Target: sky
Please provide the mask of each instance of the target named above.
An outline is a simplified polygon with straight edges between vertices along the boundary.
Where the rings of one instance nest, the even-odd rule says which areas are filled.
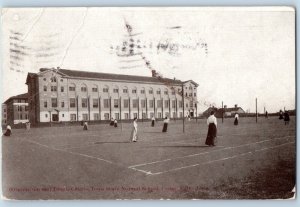
[[[28,72],[38,72],[40,68],[62,68],[67,69],[121,74],[151,76],[150,68],[154,69],[164,77],[180,79],[184,81],[192,79],[199,84],[198,91],[199,110],[203,111],[212,105],[221,107],[222,102],[229,107],[237,105],[242,107],[246,111],[255,112],[255,99],[258,98],[258,111],[263,112],[264,108],[270,112],[276,112],[284,108],[289,109],[295,109],[295,13],[293,9],[288,7],[252,7],[236,8],[232,7],[222,8],[197,7],[183,8],[118,8],[113,8],[13,8],[2,10],[2,63],[2,102],[11,96],[27,92],[26,78]]]

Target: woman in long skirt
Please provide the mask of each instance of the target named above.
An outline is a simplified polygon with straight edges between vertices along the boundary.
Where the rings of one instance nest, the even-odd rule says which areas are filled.
[[[215,146],[215,141],[217,133],[217,120],[215,116],[214,115],[214,111],[211,111],[211,115],[209,116],[207,120],[208,130],[207,136],[205,144],[209,146]]]
[[[83,126],[83,130],[88,130],[88,123],[86,122],[84,122]]]
[[[155,123],[155,117],[153,115],[151,123],[151,127],[154,127]]]
[[[279,118],[280,120],[283,119],[283,113],[281,109],[279,113]]]
[[[289,124],[290,119],[288,111],[285,111],[284,116],[285,125]]]
[[[110,126],[114,126],[114,119],[112,118],[111,117]]]
[[[165,117],[164,122],[163,128],[162,132],[167,132],[168,125],[169,121],[168,117]]]
[[[132,142],[136,142],[137,140],[137,125],[138,127],[137,122],[137,118],[135,117],[133,122],[133,126],[130,139],[131,139]]]
[[[234,125],[238,125],[238,122],[239,116],[236,112],[235,116]]]
[[[8,124],[5,132],[3,135],[6,136],[10,136],[12,134],[11,130],[11,126],[9,125]]]

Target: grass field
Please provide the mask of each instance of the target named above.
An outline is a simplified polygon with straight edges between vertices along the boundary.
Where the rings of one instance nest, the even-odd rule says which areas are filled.
[[[81,126],[38,128],[34,128],[28,131],[21,129],[13,130],[12,137],[2,137],[2,146],[3,158],[2,162],[3,192],[6,198],[23,199],[171,199],[249,199],[288,198],[293,195],[291,191],[295,185],[296,157],[295,130],[295,117],[291,117],[290,125],[286,125],[275,116],[268,119],[260,118],[256,124],[254,118],[241,118],[238,126],[233,126],[233,119],[225,119],[223,124],[218,119],[218,136],[217,147],[208,147],[204,145],[207,131],[206,120],[186,122],[185,133],[182,132],[182,121],[171,121],[167,133],[162,133],[162,122],[158,122],[155,127],[150,127],[150,122],[138,123],[139,140],[135,144],[129,141],[131,129],[131,124],[126,123],[116,128],[106,125],[90,125],[88,131],[83,131]]]

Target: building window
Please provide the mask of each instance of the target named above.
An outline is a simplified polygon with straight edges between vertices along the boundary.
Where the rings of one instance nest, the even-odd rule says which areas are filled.
[[[180,112],[180,118],[184,117],[183,116],[183,112]]]
[[[48,118],[48,114],[45,114],[45,118]]]
[[[189,97],[192,97],[192,93],[189,93]]]
[[[189,89],[192,90],[192,87],[190,85]]]
[[[104,102],[104,108],[109,108],[109,99],[105,99],[103,100]]]
[[[161,94],[161,91],[159,90],[157,90],[157,94]]]
[[[145,90],[143,88],[141,91],[141,94],[145,94]]]
[[[156,113],[159,114],[157,116],[158,118],[162,118],[162,116],[161,112]]]
[[[124,117],[125,119],[129,119],[129,113],[124,113]]]
[[[84,117],[81,119],[85,121],[88,120],[88,114],[84,113],[83,115],[82,113],[82,117]]]
[[[61,102],[61,106],[63,109],[65,105],[64,102]]]
[[[81,92],[86,92],[87,90],[88,89],[84,86],[82,87],[81,88]]]
[[[133,108],[137,108],[138,106],[138,99],[133,99],[132,103],[133,101]]]
[[[115,113],[114,118],[118,120],[119,118],[119,113]]]
[[[70,108],[75,108],[76,105],[75,98],[70,98]]]
[[[123,93],[128,93],[128,89],[123,89]]]
[[[52,107],[55,107],[53,108],[57,107],[57,98],[51,98],[51,103]]]
[[[75,87],[71,86],[69,87],[69,91],[75,91]]]
[[[186,107],[188,107],[188,103],[186,103]]]
[[[47,108],[47,101],[44,101],[44,107]]]
[[[3,109],[4,114],[6,111],[6,109]]]
[[[149,94],[153,94],[153,90],[149,90]]]
[[[113,90],[114,93],[118,93],[119,91],[119,89],[115,88]]]
[[[154,100],[149,100],[149,106],[150,108],[154,108]]]
[[[109,113],[104,113],[104,118],[105,120],[109,120]]]
[[[187,98],[188,94],[188,93],[186,93],[185,95]]]
[[[25,119],[28,119],[28,114],[25,114]]]
[[[63,82],[63,79],[60,79],[61,82]]]
[[[61,92],[64,92],[64,87],[61,87]]]
[[[51,82],[56,82],[56,77],[51,77]]]
[[[142,114],[142,118],[145,119],[147,118],[146,113],[143,112]]]
[[[129,106],[129,100],[127,99],[125,99],[123,100],[124,104],[124,108],[128,108]]]
[[[92,88],[92,92],[98,92],[98,88],[94,87]]]
[[[46,93],[47,90],[47,86],[44,86],[43,88]]]
[[[98,108],[98,99],[93,99],[93,108]]]
[[[197,109],[197,104],[195,102],[195,106]]]
[[[133,113],[134,117],[134,118],[138,118],[138,114],[137,113]]]
[[[118,108],[119,106],[119,99],[114,99],[114,108]]]
[[[168,95],[168,91],[166,89],[164,92],[165,95]]]
[[[154,117],[154,113],[152,112],[150,112],[150,118]]]
[[[76,114],[70,114],[70,120],[72,121],[76,121]]]
[[[169,115],[169,112],[165,112],[165,117],[169,117],[170,119]]]
[[[179,101],[179,108],[182,108],[183,106],[183,105],[182,101]]]
[[[172,100],[172,108],[175,108],[176,106],[176,101],[174,100]]]
[[[82,108],[87,108],[87,98],[82,98]]]
[[[136,88],[135,90],[134,88],[132,91],[133,94],[136,94],[137,92]]]
[[[165,108],[169,108],[169,100],[165,100],[164,103]]]
[[[99,120],[99,114],[98,113],[94,113],[94,120]]]
[[[196,97],[196,93],[194,93],[194,97]]]
[[[190,107],[193,107],[193,102],[191,101],[190,103]]]
[[[172,95],[175,95],[175,90],[172,90]]]
[[[52,92],[56,92],[57,90],[57,86],[51,86],[51,90]]]
[[[141,100],[141,107],[144,108],[146,107],[146,100]]]
[[[103,92],[108,93],[109,89],[107,88],[103,88]]]
[[[46,81],[46,78],[42,79],[45,81]]]
[[[173,118],[177,118],[176,112],[173,112]]]
[[[157,100],[157,108],[161,108],[162,106],[162,100]]]
[[[64,114],[62,114],[62,117],[64,117]]]

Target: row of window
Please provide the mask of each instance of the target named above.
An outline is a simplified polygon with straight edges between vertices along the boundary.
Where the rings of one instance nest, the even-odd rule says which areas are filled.
[[[51,92],[56,92],[57,90],[57,86],[51,86],[50,88]],[[87,88],[85,87],[81,87],[81,91],[84,92],[88,91],[87,90]],[[193,97],[193,93],[186,93],[185,96]],[[69,89],[69,91],[75,91],[75,87],[70,86]],[[115,93],[119,93],[119,89],[113,89],[114,94]],[[132,94],[136,94],[138,90],[134,89],[132,90]],[[103,88],[103,92],[108,93],[108,88]],[[60,88],[60,92],[64,92],[64,88],[62,85]],[[96,92],[99,90],[96,88],[92,88],[93,93],[94,92]],[[123,93],[128,93],[128,89],[123,89]],[[141,94],[145,94],[145,90],[141,90],[140,92]],[[158,90],[156,92],[158,95],[162,93],[160,92],[162,91]],[[44,86],[44,91],[46,92],[47,90],[47,86]],[[149,94],[153,94],[153,90],[149,90]],[[164,91],[164,94],[167,95],[168,95],[168,91]],[[172,91],[172,95],[175,95],[175,91]],[[196,97],[196,93],[194,93],[194,97]]]
[[[176,108],[176,101],[174,100],[170,101],[165,99],[163,104],[163,100],[157,100],[157,103],[156,108],[162,108],[163,106],[166,108],[173,107],[171,108]],[[88,106],[88,99],[86,98],[82,98],[81,101],[81,107],[83,108],[87,108]],[[113,99],[112,102],[113,106],[111,107],[115,108],[119,108],[120,104],[120,100],[118,99]],[[57,98],[51,98],[51,107],[55,108],[58,107],[58,103]],[[70,104],[70,108],[75,108],[76,106],[76,99],[74,98],[70,98],[69,100]],[[99,106],[99,99],[92,99],[92,107],[94,108],[98,108]],[[109,108],[110,106],[110,99],[103,99],[103,107],[105,108]],[[133,99],[132,102],[132,107],[134,108],[138,108],[139,103],[139,99]],[[123,102],[123,107],[125,108],[129,108],[129,99],[124,99]],[[141,108],[145,108],[146,106],[146,100],[140,100],[140,104]],[[149,100],[149,108],[154,108],[154,100]],[[48,102],[44,100],[44,108],[48,108]],[[182,109],[182,101],[178,101],[178,107]],[[61,102],[61,103],[60,107],[64,108],[65,106],[65,102]],[[190,107],[193,107],[193,102],[190,102]],[[188,103],[186,103],[186,107],[188,107]],[[168,105],[171,104],[171,106]]]
[[[17,107],[17,111],[21,112],[24,111],[28,111],[29,110],[28,106],[15,106]]]
[[[51,93],[52,92],[56,92],[57,90],[57,86],[50,86]],[[70,86],[69,89],[69,91],[75,91],[76,88],[74,86]],[[81,92],[87,92],[87,88],[85,87],[81,87]],[[109,91],[109,89],[107,88],[103,88],[103,92],[106,93],[110,92]],[[119,93],[119,89],[115,88],[113,89],[113,93]],[[137,89],[133,89],[131,90],[132,94],[137,94]],[[145,94],[147,92],[143,89],[139,91],[141,94]],[[45,84],[43,87],[43,88],[45,92],[49,89],[48,88]],[[98,88],[92,88],[92,92],[98,92]],[[64,92],[64,88],[62,85],[60,88],[61,93],[62,92]],[[128,89],[123,89],[123,93],[128,93]],[[149,94],[153,94],[153,90],[150,89],[148,92]],[[156,93],[157,94],[161,94],[161,90],[157,90]],[[164,91],[164,94],[167,95],[168,95],[169,92],[168,91]],[[172,95],[175,95],[175,91],[173,89],[172,91]],[[179,90],[180,92],[180,89]]]
[[[99,113],[93,113],[93,120],[100,120],[100,116]],[[77,114],[70,114],[70,120],[73,121],[77,121]],[[106,120],[110,120],[110,114],[108,113],[104,113],[104,119]],[[83,114],[82,115],[82,120],[88,120],[89,118],[87,113]],[[123,119],[129,119],[129,113],[124,113],[124,117],[121,118]],[[119,113],[114,113],[114,119],[120,119]],[[159,118],[163,118],[161,112],[158,112],[156,117]],[[142,113],[142,118],[147,119],[145,118],[149,118],[146,113]],[[177,117],[177,114],[174,112],[172,117],[174,118]],[[137,113],[133,113],[133,117],[138,117],[138,115]],[[152,111],[150,114],[150,117],[153,117],[154,115],[154,113]],[[181,111],[179,114],[179,117],[182,117],[183,115],[183,113]],[[165,112],[165,116],[164,117],[168,116],[169,118],[169,113],[167,112]],[[48,114],[45,114],[45,117],[48,118]],[[64,114],[62,114],[62,117],[64,117]]]

